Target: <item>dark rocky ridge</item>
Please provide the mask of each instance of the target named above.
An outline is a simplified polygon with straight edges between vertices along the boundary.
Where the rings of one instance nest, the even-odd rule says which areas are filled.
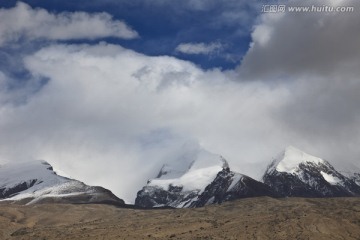
[[[263,177],[263,182],[257,181],[247,176],[231,171],[226,161],[222,169],[211,183],[206,186],[204,190],[184,191],[181,186],[171,186],[167,189],[157,186],[146,186],[138,192],[135,202],[137,206],[149,208],[156,206],[187,207],[201,207],[210,204],[218,204],[227,201],[243,198],[264,196],[275,197],[347,197],[360,196],[360,173],[354,173],[352,177],[347,177],[339,172],[327,161],[311,156],[296,149],[290,146],[285,150],[284,157],[286,153],[293,154],[292,151],[305,157],[304,161],[295,166],[295,170],[290,172],[278,171],[277,166],[279,159],[271,162]],[[165,173],[162,168],[157,176],[160,177]]]
[[[247,176],[231,171],[228,164],[224,158],[224,162],[222,170],[218,172],[214,180],[210,184],[206,186],[202,193],[201,190],[183,191],[183,187],[169,185],[167,190],[157,186],[146,186],[136,194],[135,205],[140,207],[149,208],[161,206],[167,206],[181,208],[188,208],[201,207],[210,204],[220,203],[242,198],[264,196],[276,197],[280,196],[268,186]]]
[[[165,190],[162,188],[154,186],[146,186],[138,192],[135,201],[135,206],[145,208],[162,207],[166,206],[171,207],[176,207],[180,206],[184,207],[188,207],[192,200],[198,196],[199,191],[182,191],[182,187],[170,186],[168,190]]]
[[[18,184],[11,188],[4,188],[6,187],[0,188],[0,199],[2,199],[10,197],[14,195],[18,194],[18,193],[28,189],[34,185],[37,181],[38,180],[34,179],[27,182],[22,182]]]
[[[296,168],[295,172],[282,172],[277,170],[275,165],[277,160],[274,160],[269,166],[263,177],[263,182],[272,188],[280,195],[286,197],[341,197],[360,196],[360,186],[356,184],[355,180],[345,176],[339,172],[328,162],[324,160],[321,162],[317,163],[309,161],[300,163]],[[324,176],[329,176],[329,178],[337,180],[337,182],[327,181]]]
[[[197,200],[190,205],[190,207],[202,207],[208,204],[219,204],[223,202],[228,201],[244,198],[266,196],[275,197],[279,197],[279,195],[273,191],[270,187],[245,175],[233,172],[229,168],[225,168],[219,172],[214,181],[205,188],[204,192],[199,195]]]

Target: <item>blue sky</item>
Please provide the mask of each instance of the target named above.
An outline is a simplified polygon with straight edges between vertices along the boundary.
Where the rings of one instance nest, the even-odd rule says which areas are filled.
[[[31,0],[33,1],[23,1],[33,7],[40,7],[48,10],[51,12],[75,11],[96,12],[106,12],[112,15],[116,19],[123,20],[134,29],[139,32],[140,38],[131,40],[121,40],[114,38],[105,39],[106,41],[117,44],[151,56],[165,55],[176,56],[177,58],[191,61],[205,69],[214,68],[231,69],[238,65],[249,47],[251,36],[252,27],[256,18],[259,13],[259,9],[255,6],[254,2],[248,1],[197,1],[167,1],[157,0],[143,1],[139,0],[129,1],[122,0],[118,1],[108,0],[102,1],[98,0],[94,1],[63,1],[59,0],[47,1]],[[175,50],[180,43],[203,43],[207,44],[215,42],[222,45],[221,50],[213,54],[184,54]],[[7,7],[13,7],[17,1],[7,1],[1,0],[0,5]]]

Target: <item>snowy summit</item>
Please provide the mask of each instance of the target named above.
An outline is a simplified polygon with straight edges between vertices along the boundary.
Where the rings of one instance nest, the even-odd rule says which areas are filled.
[[[170,165],[164,165],[159,174],[157,178],[149,181],[148,186],[160,187],[166,190],[168,190],[170,186],[177,187],[181,187],[185,191],[190,191],[197,190],[201,193],[205,188],[209,184],[214,180],[219,171],[221,171],[224,167],[228,167],[226,160],[222,156],[211,153],[201,149],[201,150],[194,152],[191,157],[193,160],[186,166],[186,170],[179,170],[175,168]],[[178,175],[182,173],[182,175]]]
[[[356,196],[360,194],[360,187],[353,179],[343,175],[338,171],[327,161],[317,157],[308,154],[294,147],[288,146],[282,154],[270,164],[263,177],[264,183],[271,187],[282,196],[313,197],[327,197],[350,196]]]
[[[97,187],[89,186],[79,181],[63,177],[56,174],[50,164],[44,161],[33,161],[29,162],[15,163],[0,165],[0,199],[7,201],[14,201],[29,204],[47,202],[62,202],[83,203],[108,201],[117,202],[121,204],[125,204],[122,200],[118,198],[108,190],[101,187]]]
[[[324,164],[325,162],[323,159],[310,155],[292,146],[288,146],[285,150],[276,161],[274,161],[273,165],[278,172],[283,172],[294,173],[298,167],[301,163],[305,163]]]
[[[186,152],[171,164],[164,165],[155,179],[149,180],[147,185],[142,188],[138,193],[135,201],[135,205],[148,208],[155,207],[174,207],[178,208],[197,207],[201,207],[210,204],[218,203],[246,197],[263,196],[276,196],[268,186],[245,175],[231,171],[227,162],[222,156],[211,153],[201,148]]]

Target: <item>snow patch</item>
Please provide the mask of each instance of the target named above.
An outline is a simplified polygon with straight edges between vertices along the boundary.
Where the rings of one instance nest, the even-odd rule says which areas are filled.
[[[237,173],[233,176],[232,181],[232,183],[230,185],[227,190],[227,192],[231,191],[242,178],[244,176],[241,174]]]
[[[160,171],[158,177],[149,181],[148,186],[159,187],[168,191],[170,186],[177,187],[181,187],[183,192],[186,191],[191,191],[198,190],[200,195],[210,183],[215,179],[217,175],[224,167],[228,166],[226,160],[219,155],[211,153],[201,148],[190,146],[189,149],[185,149],[183,153],[173,161],[164,165]]]
[[[340,183],[341,181],[340,179],[332,175],[330,175],[322,171],[320,172],[323,177],[326,181],[332,185],[336,185]]]
[[[217,166],[222,166],[227,164],[225,160],[220,156],[216,154],[211,153],[203,149],[194,148],[196,149],[187,149],[185,153],[183,153],[173,161],[168,163],[164,164],[159,173],[157,179],[170,179],[179,178],[188,172],[209,167],[216,165]]]
[[[163,188],[164,190],[168,190],[170,185],[174,186],[183,187],[183,191],[201,190],[200,195],[207,185],[208,185],[214,180],[216,176],[222,169],[222,167],[218,165],[219,166],[214,166],[198,169],[191,169],[179,178],[169,179],[154,179],[150,181],[149,186],[155,186]]]

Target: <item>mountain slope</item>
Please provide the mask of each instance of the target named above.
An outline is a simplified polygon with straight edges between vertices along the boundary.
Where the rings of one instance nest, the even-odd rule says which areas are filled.
[[[110,191],[101,187],[89,186],[79,181],[63,177],[56,174],[50,164],[44,161],[34,161],[30,162],[0,165],[0,199],[3,200],[29,204],[36,203],[52,202],[69,203],[111,202],[120,204],[124,204],[124,201],[118,198]]]
[[[353,173],[353,176],[351,177],[355,182],[356,184],[360,186],[360,173]]]
[[[360,168],[353,164],[349,163],[345,164],[342,164],[340,167],[340,168],[339,172],[345,176],[355,181],[356,184],[360,186]]]
[[[279,196],[268,186],[245,175],[231,171],[229,168],[225,168],[221,171],[220,171],[212,183],[208,185],[202,193],[198,196],[197,200],[192,203],[189,207],[201,207],[210,204],[219,204],[223,202],[243,198],[264,196],[277,197]]]
[[[259,196],[278,196],[268,186],[249,177],[241,174],[230,171],[227,161],[219,155],[212,154],[204,150],[201,150],[191,155],[192,160],[186,168],[178,168],[171,165],[164,165],[155,179],[149,180],[146,186],[138,192],[137,197],[135,201],[135,205],[148,208],[155,207],[167,206],[179,208],[196,207],[201,207],[210,204],[219,203],[240,198]],[[183,166],[183,164],[176,163],[177,166]]]
[[[339,172],[328,162],[324,160],[305,153],[291,146],[290,146],[276,159],[270,164],[263,177],[264,183],[271,187],[280,194],[284,196],[309,197],[329,197],[352,196],[356,196],[360,194],[360,187],[356,184],[354,180],[343,175]]]
[[[180,208],[185,207],[189,207],[205,189],[216,177],[218,173],[225,167],[227,167],[227,162],[220,155],[213,154],[201,149],[193,149],[190,151],[185,153],[173,162],[169,164],[164,165],[155,179],[149,180],[146,186],[138,192],[137,197],[135,201],[135,205],[143,207],[158,207],[167,206]]]

